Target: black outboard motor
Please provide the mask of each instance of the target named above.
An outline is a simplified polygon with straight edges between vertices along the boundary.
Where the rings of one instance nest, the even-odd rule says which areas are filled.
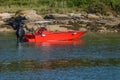
[[[8,25],[12,26],[13,29],[16,30],[17,43],[18,43],[21,42],[19,43],[23,42],[23,39],[25,32],[23,28],[24,24],[24,20],[26,20],[26,18],[21,16],[16,16],[18,17],[12,18],[11,22],[8,22]]]
[[[13,25],[14,29],[16,30],[17,42],[17,43],[21,42],[19,43],[23,42],[23,39],[25,32],[23,28],[24,24],[23,20],[27,20],[23,17],[21,16],[19,16],[15,18]]]
[[[21,42],[19,43],[23,42],[23,39],[25,32],[23,28],[23,26],[18,25],[17,29],[16,30],[17,42],[17,43]]]
[[[17,44],[21,43],[22,41],[23,43],[23,37],[24,39],[25,32],[23,28],[25,26],[25,22],[23,21],[28,20],[26,18],[19,15],[20,16],[9,18],[11,19],[6,20],[6,24],[12,26],[13,29],[16,30]]]

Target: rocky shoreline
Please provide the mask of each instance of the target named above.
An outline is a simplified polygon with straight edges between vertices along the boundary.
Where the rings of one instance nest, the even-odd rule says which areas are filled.
[[[49,23],[50,29],[50,30],[54,31],[69,30],[84,30],[88,31],[104,33],[109,32],[116,32],[114,33],[120,32],[120,16],[115,16],[111,15],[107,16],[103,16],[99,14],[94,14],[84,13],[80,13],[74,14],[76,13],[62,14],[47,14],[43,16],[37,14],[36,11],[32,10],[23,10],[25,11],[21,11],[17,13],[18,14],[26,17],[28,21],[27,20],[26,24],[28,28],[32,28],[35,29],[36,27],[36,25],[32,24],[32,22],[39,21],[44,21],[42,20],[46,21],[44,20],[49,21],[50,21],[53,23]],[[16,13],[0,13],[0,32],[14,32],[14,31],[11,26],[6,24],[6,20],[10,20],[10,18],[14,17],[12,16],[16,16],[16,14]]]

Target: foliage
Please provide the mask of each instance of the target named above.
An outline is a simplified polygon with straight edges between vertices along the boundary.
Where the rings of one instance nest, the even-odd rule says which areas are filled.
[[[35,9],[39,11],[42,9],[46,9],[44,10],[50,9],[54,9],[53,12],[56,11],[58,12],[59,10],[61,13],[61,10],[64,11],[63,9],[67,10],[66,9],[66,7],[69,11],[71,8],[71,12],[74,11],[75,7],[77,10],[79,7],[79,10],[83,10],[85,11],[87,7],[91,7],[94,6],[94,9],[95,12],[97,12],[97,11],[101,13],[104,12],[104,8],[103,7],[111,9],[111,10],[117,12],[115,13],[120,13],[120,0],[0,0],[0,8],[3,8],[0,10],[4,10],[4,8],[5,8],[11,11],[12,10],[14,11],[16,9]],[[95,6],[96,6],[98,7],[95,8]],[[97,10],[95,10],[95,9],[99,9]],[[77,11],[76,9],[75,11]]]
[[[95,3],[97,2],[94,3],[89,6],[88,5],[87,12],[90,13],[95,13],[106,14],[106,10],[107,10],[106,6],[102,3]]]

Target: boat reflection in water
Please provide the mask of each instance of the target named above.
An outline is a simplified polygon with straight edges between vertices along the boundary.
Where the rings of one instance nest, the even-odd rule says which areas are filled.
[[[54,46],[58,45],[56,46],[63,45],[82,45],[86,42],[83,40],[69,40],[65,41],[51,41],[38,43],[29,43],[30,47],[31,46],[35,45],[36,47],[43,46]]]

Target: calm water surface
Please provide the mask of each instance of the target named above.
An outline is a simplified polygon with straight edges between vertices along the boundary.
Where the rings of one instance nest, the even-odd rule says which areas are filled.
[[[104,34],[92,33],[90,32],[85,35],[82,39],[74,41],[51,42],[39,43],[22,43],[21,45],[17,46],[16,45],[16,39],[14,34],[12,33],[8,33],[10,34],[4,33],[5,34],[0,33],[0,80],[120,80],[120,37],[119,33]]]

